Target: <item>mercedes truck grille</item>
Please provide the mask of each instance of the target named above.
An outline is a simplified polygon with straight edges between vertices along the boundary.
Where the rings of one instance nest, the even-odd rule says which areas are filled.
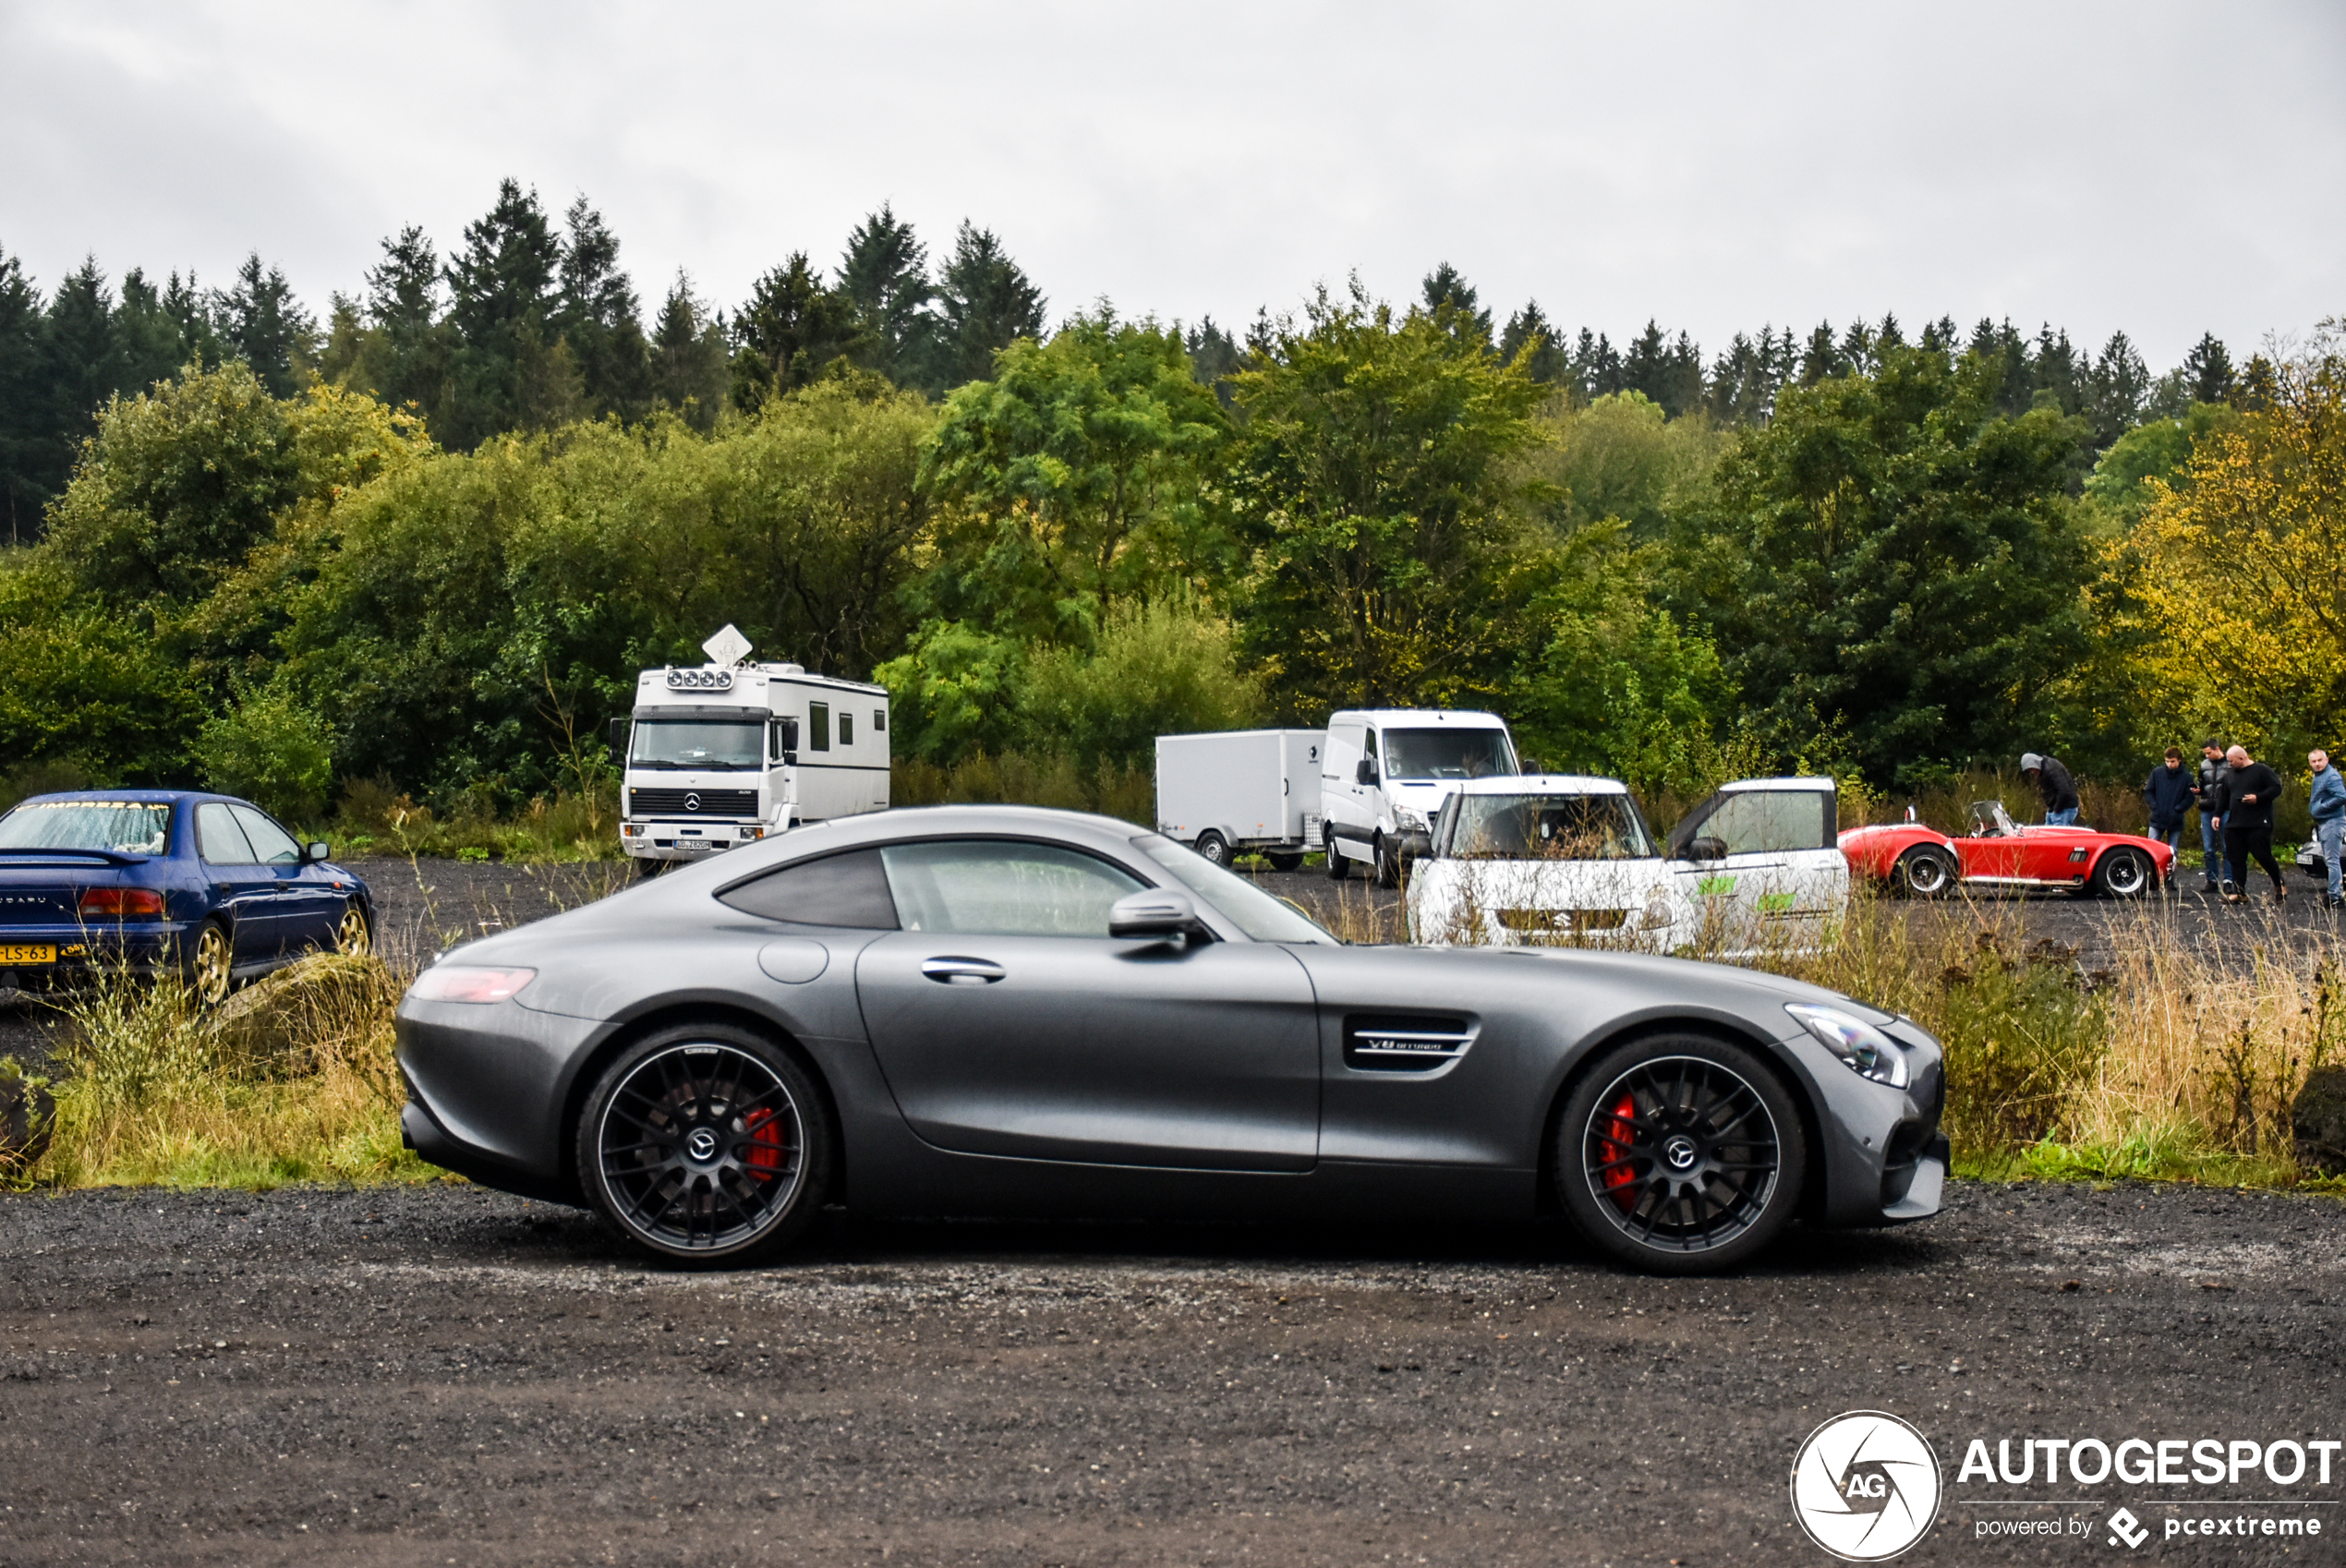
[[[629,792],[629,815],[635,817],[681,815],[699,815],[753,818],[757,814],[757,791],[754,790],[712,789],[695,790],[656,788],[630,788]]]

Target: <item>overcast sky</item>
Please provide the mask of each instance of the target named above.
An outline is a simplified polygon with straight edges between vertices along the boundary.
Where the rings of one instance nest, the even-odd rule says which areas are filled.
[[[1535,296],[1555,321],[1627,335],[1651,316],[1716,351],[1734,330],[1874,317],[2049,320],[2093,346],[2122,327],[2162,369],[2212,329],[2237,352],[2346,309],[2346,4],[2242,4],[1837,6],[1010,4],[786,6],[105,4],[0,0],[0,243],[47,287],[89,251],[108,270],[190,268],[218,283],[255,247],[322,314],[329,290],[356,292],[384,235],[417,222],[446,249],[512,174],[558,211],[582,191],[606,213],[649,311],[680,265],[722,307],[792,248],[834,266],[848,227],[886,199],[941,250],[963,216],[997,231],[1062,314],[1104,295],[1127,313],[1240,323],[1356,270],[1378,294],[1407,297],[1435,261],[1455,262],[1500,315]]]

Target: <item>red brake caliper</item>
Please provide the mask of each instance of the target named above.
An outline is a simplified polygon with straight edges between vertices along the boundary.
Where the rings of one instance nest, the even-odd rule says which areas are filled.
[[[1602,1181],[1614,1201],[1626,1212],[1635,1208],[1635,1194],[1623,1190],[1637,1179],[1628,1161],[1633,1153],[1634,1122],[1637,1112],[1633,1096],[1626,1092],[1611,1111],[1612,1119],[1600,1141],[1601,1162],[1608,1167],[1602,1172]]]
[[[788,1146],[785,1140],[783,1125],[770,1109],[761,1108],[751,1111],[744,1118],[744,1126],[749,1134],[748,1146],[743,1156],[743,1163],[752,1170],[770,1176],[777,1176],[785,1168]]]

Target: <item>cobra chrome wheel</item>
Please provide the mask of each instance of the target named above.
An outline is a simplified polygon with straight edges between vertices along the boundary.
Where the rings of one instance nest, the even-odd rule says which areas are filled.
[[[1769,1245],[1789,1221],[1805,1175],[1805,1144],[1796,1111],[1781,1081],[1742,1048],[1703,1036],[1671,1036],[1634,1042],[1605,1055],[1567,1099],[1559,1132],[1556,1177],[1565,1207],[1589,1239],[1625,1260],[1654,1272],[1691,1273],[1734,1267]]]
[[[1925,845],[1909,850],[1897,860],[1893,870],[1893,885],[1898,891],[1913,897],[1927,899],[1941,897],[1954,887],[1958,879],[1957,870],[1942,850]]]
[[[611,1065],[590,1096],[579,1128],[579,1175],[596,1206],[629,1238],[656,1253],[680,1260],[740,1261],[774,1250],[796,1236],[819,1210],[828,1176],[829,1134],[816,1085],[792,1058],[768,1040],[724,1025],[670,1029],[639,1043]]]
[[[185,977],[200,1006],[210,1007],[225,1000],[231,987],[232,948],[227,930],[216,921],[207,921],[200,929],[185,961]]]
[[[347,956],[363,957],[371,950],[371,928],[365,910],[356,899],[348,902],[337,924],[333,950]]]
[[[2134,850],[2121,848],[2110,850],[2104,856],[2092,879],[2094,892],[2104,898],[2129,899],[2141,897],[2155,882],[2155,870],[2147,857]]]

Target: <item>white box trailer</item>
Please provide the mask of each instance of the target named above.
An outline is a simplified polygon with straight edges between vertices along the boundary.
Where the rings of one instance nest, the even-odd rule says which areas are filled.
[[[1278,870],[1293,870],[1320,840],[1323,730],[1294,729],[1159,736],[1156,742],[1156,817],[1160,832],[1223,865],[1240,853],[1260,852]]]

